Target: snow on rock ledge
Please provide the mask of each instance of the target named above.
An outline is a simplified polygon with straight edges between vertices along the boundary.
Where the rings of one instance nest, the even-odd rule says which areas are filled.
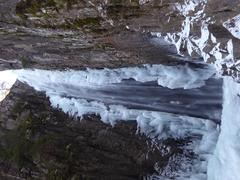
[[[229,69],[236,66],[236,60],[234,56],[233,47],[233,43],[231,39],[225,40],[221,39],[217,39],[209,30],[209,25],[214,23],[212,17],[208,17],[205,12],[206,7],[208,4],[208,0],[186,0],[182,3],[175,3],[175,9],[179,15],[184,17],[182,24],[181,31],[174,33],[167,33],[163,34],[159,32],[152,32],[152,35],[161,38],[174,45],[179,55],[183,56],[187,55],[192,56],[198,56],[202,57],[204,61],[209,63],[213,63],[218,71],[221,73],[223,70],[223,66],[225,66]],[[224,27],[225,27],[236,37],[240,37],[240,16],[236,16],[235,18],[224,23]],[[171,24],[171,17],[169,22]],[[200,31],[196,31],[197,28]]]
[[[223,26],[235,37],[239,39],[240,39],[240,15],[238,15],[229,20],[223,23]]]
[[[59,84],[64,83],[71,81],[74,84],[78,84],[81,86],[93,86],[110,84],[115,83],[119,83],[125,79],[133,79],[140,82],[144,82],[157,81],[159,85],[173,89],[179,88],[188,89],[200,87],[204,85],[206,80],[214,76],[215,71],[213,66],[207,65],[203,68],[199,68],[191,69],[188,65],[182,66],[175,66],[153,65],[144,65],[141,67],[136,67],[113,69],[106,69],[100,70],[92,69],[88,69],[85,71],[57,71],[35,70],[23,70],[15,71],[18,76],[19,80],[23,81],[33,86],[38,90],[44,90],[42,84],[51,83]],[[43,81],[39,81],[40,78]]]

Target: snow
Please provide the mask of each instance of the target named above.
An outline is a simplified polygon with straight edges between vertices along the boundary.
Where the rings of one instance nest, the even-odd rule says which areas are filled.
[[[240,14],[236,16],[231,19],[230,19],[223,23],[223,26],[235,37],[239,39],[240,39]]]
[[[200,87],[204,85],[206,80],[214,76],[215,72],[213,66],[207,65],[203,68],[199,68],[191,69],[188,65],[182,66],[175,66],[153,65],[144,65],[140,67],[134,67],[115,69],[106,69],[100,70],[92,69],[88,69],[85,71],[57,71],[35,70],[22,70],[16,71],[19,79],[31,85],[31,84],[38,90],[45,90],[42,84],[46,82],[51,83],[66,83],[70,81],[74,84],[81,84],[81,86],[95,86],[114,83],[120,83],[122,80],[131,78],[137,80],[135,81],[144,82],[157,81],[160,86],[171,88],[169,89],[181,88],[188,89]],[[36,79],[41,79],[44,81],[36,81]]]
[[[152,0],[139,0],[139,4],[142,5],[143,5],[151,1]]]
[[[13,73],[10,71],[1,71],[0,74],[0,102],[8,95],[12,86],[13,86],[17,79],[17,76]]]
[[[202,2],[199,0],[195,0],[193,1],[186,1],[182,4],[178,3],[176,3],[176,7],[178,10],[178,11],[182,12],[183,15],[186,16],[192,11],[192,12],[196,10],[194,9]]]
[[[209,19],[205,17],[204,11],[207,1],[205,0],[186,0],[183,4],[177,3],[176,2],[175,6],[179,13],[180,14],[185,17],[185,19],[182,24],[181,31],[176,33],[167,33],[165,39],[169,42],[175,45],[175,46],[177,50],[178,54],[183,55],[182,52],[182,47],[187,47],[188,53],[190,56],[194,52],[195,52],[201,55],[207,60],[209,57],[204,54],[203,50],[206,45],[209,38],[210,32],[209,34],[208,27]],[[194,37],[196,36],[191,35],[191,30],[194,24],[199,24],[199,21],[201,21],[201,36],[200,38]]]
[[[224,77],[224,99],[222,115],[222,119],[221,130],[214,155],[211,159],[208,166],[208,180],[236,180],[240,178],[240,143],[239,139],[240,131],[240,118],[238,115],[240,111],[240,84],[236,82],[230,77]]]

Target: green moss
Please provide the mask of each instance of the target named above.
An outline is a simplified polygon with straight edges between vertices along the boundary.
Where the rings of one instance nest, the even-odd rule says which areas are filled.
[[[20,60],[23,67],[24,68],[28,67],[29,63],[29,60],[27,58],[23,57],[21,57]]]
[[[110,0],[110,4],[113,5],[139,5],[139,1],[137,0]]]
[[[114,19],[118,20],[123,18],[126,19],[130,17],[139,17],[141,15],[141,11],[140,6],[133,5],[125,6],[127,5],[118,4],[120,5],[109,6],[106,8],[108,16]]]
[[[26,21],[27,20],[27,16],[25,14],[17,13],[15,14],[23,20]]]
[[[46,179],[51,180],[64,180],[64,179],[59,173],[57,169],[51,168],[53,169],[49,169],[46,176]]]
[[[19,2],[16,7],[16,12],[18,16],[22,18],[26,18],[26,14],[30,14],[35,15],[39,12],[41,12],[41,9],[44,8],[51,8],[57,10],[61,9],[65,7],[70,8],[79,1],[77,0],[40,0],[42,1],[36,0],[27,0],[23,1],[23,0]]]
[[[112,44],[108,43],[100,43],[95,45],[95,49],[100,50],[104,50],[113,49],[113,48]]]
[[[41,0],[39,3],[35,2],[33,1],[35,0],[27,0],[25,1],[21,1],[17,4],[16,9],[16,13],[19,17],[26,18],[27,15],[25,14],[29,13],[32,14],[36,14],[36,12],[40,10],[41,6],[41,2],[40,4]]]
[[[90,18],[78,19],[72,20],[68,20],[66,23],[58,25],[45,25],[47,24],[40,26],[44,28],[61,29],[79,29],[83,28],[88,29],[95,32],[95,31],[99,29],[101,25],[100,22],[101,22],[101,18],[99,17],[93,17],[95,18],[89,17]]]
[[[1,137],[0,150],[0,160],[11,167],[18,167],[20,175],[22,169],[27,170],[27,175],[31,180],[31,172],[40,174],[40,176],[50,180],[59,180],[70,179],[73,177],[76,179],[81,179],[73,169],[76,165],[76,156],[80,151],[81,149],[74,139],[75,135],[71,130],[71,129],[60,123],[62,122],[62,113],[52,117],[52,111],[41,101],[37,101],[34,97],[36,96],[29,94],[23,94],[21,97],[21,101],[18,101],[15,105],[12,112],[12,118],[16,120],[19,124],[17,128],[13,130],[5,132],[5,134]]]
[[[122,4],[123,0],[110,0],[110,4],[117,5]]]
[[[35,167],[33,161],[34,157],[40,152],[42,146],[51,140],[51,138],[47,137],[41,137],[35,140],[30,139],[33,135],[33,133],[32,128],[36,128],[35,124],[33,124],[34,120],[29,116],[22,122],[16,130],[8,131],[10,132],[6,133],[4,137],[2,137],[2,141],[4,139],[6,144],[4,148],[1,148],[0,153],[1,160],[2,159],[4,159],[12,163],[16,164],[19,168],[20,169],[24,167],[27,168],[33,168]]]
[[[27,68],[32,67],[30,66],[36,63],[34,62],[30,59],[26,57],[20,57],[20,59],[19,59],[21,62],[23,68]]]
[[[13,108],[12,111],[12,115],[16,116],[17,114],[18,116],[18,112],[19,114],[22,110],[22,103],[16,103]]]
[[[76,19],[73,23],[73,25],[78,27],[82,27],[86,25],[95,26],[100,26],[100,18],[96,17],[97,18],[92,18],[88,17],[90,18],[80,19]]]
[[[48,144],[52,141],[53,137],[42,133],[43,128],[44,128],[46,123],[47,115],[43,113],[38,116],[39,117],[33,116],[32,112],[23,119],[17,120],[21,122],[16,129],[7,132],[1,137],[1,141],[3,145],[0,149],[0,159],[9,163],[14,164],[20,169],[23,168],[27,168],[32,170],[37,168],[35,164],[34,165],[34,161],[39,156],[43,147]],[[23,101],[15,104],[13,108],[12,115],[18,117],[23,110],[28,108]]]
[[[81,1],[79,0],[40,0],[42,1],[34,0],[26,0],[24,1],[20,1],[17,5],[16,10],[16,14],[26,23],[28,19],[28,17],[37,17],[41,20],[40,21],[36,21],[36,26],[44,28],[61,29],[83,29],[87,31],[97,32],[101,30],[101,24],[102,18],[100,17],[89,17],[83,18],[69,19],[65,19],[65,22],[61,24],[47,23],[50,18],[53,22],[53,20],[57,15],[57,11],[58,13],[60,9],[64,8],[68,8],[69,9],[75,4],[79,3]],[[22,58],[21,62],[22,60],[23,67],[27,67],[29,66],[28,62],[26,58]],[[49,10],[50,7],[50,11],[45,11],[47,12],[41,10],[43,9],[47,9]]]

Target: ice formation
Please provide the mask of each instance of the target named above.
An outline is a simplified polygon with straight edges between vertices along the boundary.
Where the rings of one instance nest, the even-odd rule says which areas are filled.
[[[100,101],[89,101],[83,98],[65,97],[61,96],[61,84],[72,83],[81,87],[97,88],[99,85],[104,86],[109,84],[118,83],[125,79],[134,79],[141,82],[157,81],[159,85],[174,89],[179,88],[187,89],[192,88],[197,88],[204,85],[206,80],[214,76],[214,68],[210,66],[205,66],[205,68],[191,68],[187,66],[145,65],[141,67],[124,68],[109,70],[111,69],[96,70],[88,69],[85,71],[57,71],[35,70],[19,70],[11,72],[17,75],[19,80],[28,84],[39,91],[45,91],[53,107],[62,109],[64,112],[77,117],[81,117],[86,114],[96,114],[100,115],[102,121],[113,125],[119,120],[136,120],[137,122],[139,131],[151,137],[157,137],[160,139],[171,138],[179,138],[192,137],[195,139],[185,148],[188,148],[198,155],[191,163],[186,163],[186,169],[182,169],[177,172],[175,172],[177,179],[206,179],[208,159],[213,152],[218,134],[218,126],[214,121],[182,115],[178,115],[164,112],[133,109],[129,109],[121,105],[106,105]],[[53,89],[49,84],[56,85]],[[155,175],[159,178],[162,177]]]
[[[200,87],[204,85],[206,80],[214,76],[215,72],[213,66],[207,65],[203,68],[199,68],[191,69],[188,65],[182,66],[175,66],[153,65],[144,65],[141,67],[135,67],[115,69],[104,69],[102,70],[88,69],[85,71],[56,71],[34,70],[22,70],[16,71],[19,77],[19,79],[23,81],[33,85],[36,89],[43,90],[38,88],[41,88],[41,83],[45,82],[54,83],[65,83],[71,81],[76,84],[81,84],[81,86],[94,86],[114,83],[118,83],[125,79],[129,79],[131,78],[137,81],[142,82],[157,81],[159,85],[170,88],[170,89],[181,88],[188,89]],[[36,81],[36,79],[41,79],[45,81]]]
[[[74,116],[82,116],[89,113],[95,113],[100,115],[102,121],[106,123],[110,123],[113,125],[119,120],[136,120],[140,131],[150,137],[158,137],[159,139],[172,138],[198,137],[191,143],[186,148],[192,149],[194,153],[198,155],[197,159],[193,159],[193,164],[187,164],[184,170],[175,173],[179,178],[175,179],[199,179],[199,177],[204,180],[206,179],[208,159],[212,155],[218,135],[218,125],[212,121],[205,119],[195,118],[187,116],[176,115],[168,113],[148,111],[140,110],[128,109],[123,106],[115,105],[107,106],[100,102],[94,101],[90,102],[83,99],[68,98],[64,98],[60,96],[56,95],[50,95],[50,100],[53,107],[60,108],[66,113],[68,113]],[[159,176],[156,177],[160,178]]]
[[[110,84],[116,84],[121,82],[126,79],[134,79],[140,82],[146,82],[157,81],[159,85],[173,89],[192,89],[200,87],[204,85],[206,80],[216,75],[213,67],[208,65],[204,66],[202,65],[198,68],[189,67],[189,65],[181,66],[146,65],[143,66],[127,68],[113,69],[104,69],[100,70],[88,69],[84,71],[58,71],[36,70],[14,70],[2,72],[0,76],[8,79],[8,85],[4,87],[10,88],[17,79],[28,84],[37,90],[46,92],[53,107],[61,109],[72,116],[81,117],[86,114],[96,114],[100,115],[102,121],[113,125],[119,120],[136,120],[137,122],[139,131],[151,137],[162,139],[169,138],[179,138],[194,137],[193,141],[185,148],[191,149],[198,156],[190,162],[185,162],[186,169],[181,169],[175,173],[177,179],[206,179],[208,159],[212,155],[218,135],[218,124],[211,120],[157,111],[153,111],[134,109],[129,109],[124,106],[116,104],[111,105],[107,105],[99,101],[90,101],[83,98],[66,97],[62,96],[61,84],[67,84],[71,83],[80,87],[97,88],[100,86],[106,86]],[[158,177],[167,179],[167,177],[162,177],[155,174],[152,178]],[[156,165],[156,171],[158,166]]]
[[[240,178],[240,171],[239,167],[240,161],[240,150],[239,152],[240,146],[239,136],[240,130],[240,116],[238,116],[240,109],[240,84],[236,82],[230,77],[224,77],[224,98],[222,115],[221,130],[214,155],[211,159],[208,166],[208,180],[236,180]]]

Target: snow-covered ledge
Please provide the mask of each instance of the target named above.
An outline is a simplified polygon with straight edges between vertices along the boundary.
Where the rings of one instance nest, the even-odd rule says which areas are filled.
[[[222,115],[222,119],[221,132],[219,138],[214,155],[210,161],[208,167],[208,180],[236,180],[240,178],[240,118],[239,114],[240,110],[240,84],[236,82],[230,77],[224,77],[224,83],[223,87],[224,91],[224,99]]]
[[[223,23],[223,26],[235,37],[239,39],[240,39],[240,14],[236,16],[231,19],[230,19],[227,21]]]

